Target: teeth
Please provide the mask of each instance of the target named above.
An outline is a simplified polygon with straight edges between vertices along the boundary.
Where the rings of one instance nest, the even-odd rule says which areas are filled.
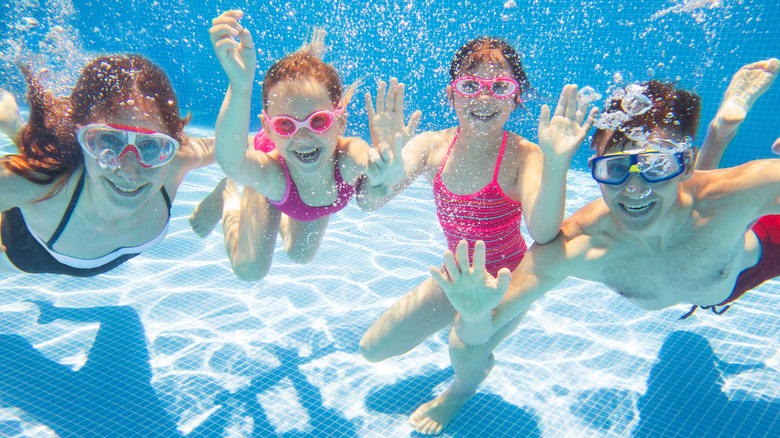
[[[646,211],[650,209],[653,204],[654,203],[652,203],[642,206],[630,206],[623,204],[621,204],[624,209],[629,213],[631,214],[638,215],[645,213]]]

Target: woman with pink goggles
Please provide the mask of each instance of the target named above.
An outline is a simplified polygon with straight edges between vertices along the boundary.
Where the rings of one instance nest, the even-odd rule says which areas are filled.
[[[458,125],[441,131],[422,133],[411,139],[404,150],[405,174],[401,183],[394,186],[390,197],[376,191],[377,196],[363,201],[367,209],[378,208],[424,173],[431,186],[438,217],[449,247],[454,252],[460,239],[488,241],[486,266],[494,272],[504,267],[512,269],[518,265],[527,248],[521,232],[521,222],[525,220],[529,234],[540,243],[549,242],[557,235],[563,219],[566,175],[571,158],[593,123],[595,112],[577,103],[577,85],[565,85],[552,118],[547,105],[542,106],[538,131],[538,145],[517,134],[505,130],[505,124],[532,89],[516,51],[504,41],[488,36],[469,41],[457,51],[450,67],[450,82],[446,89],[447,97],[457,116]],[[442,290],[432,279],[428,279],[387,310],[362,338],[360,345],[361,355],[374,362],[406,353],[431,335],[453,324],[458,314]],[[410,422],[421,434],[440,434],[474,392],[492,367],[492,349],[516,327],[509,324],[491,340],[480,347],[464,346],[453,331],[450,335],[450,354],[457,378],[443,394],[418,408],[410,418]]]
[[[213,20],[210,35],[218,59],[229,78],[229,85],[215,129],[217,160],[227,176],[207,198],[198,205],[190,220],[193,229],[201,236],[207,236],[222,217],[226,248],[233,270],[239,278],[250,281],[263,278],[270,269],[277,235],[281,235],[289,258],[296,263],[306,263],[314,257],[323,238],[330,216],[344,208],[356,193],[359,206],[365,194],[384,195],[403,175],[401,149],[418,125],[420,113],[416,112],[405,126],[403,108],[404,86],[393,79],[388,89],[384,82],[380,83],[375,112],[370,94],[366,96],[373,147],[363,140],[344,136],[347,121],[346,108],[357,85],[353,84],[344,91],[337,71],[320,59],[325,51],[323,31],[315,29],[311,41],[295,52],[275,62],[266,73],[263,83],[262,130],[248,144],[242,140],[248,136],[252,89],[256,63],[255,48],[249,31],[240,25],[242,11],[228,11]],[[239,199],[236,183],[244,184],[243,193]]]
[[[165,73],[150,61],[138,55],[112,55],[99,57],[85,66],[69,97],[56,97],[42,87],[34,74],[22,67],[28,83],[29,121],[23,124],[12,94],[0,93],[0,127],[15,143],[19,153],[3,156],[0,171],[0,225],[3,249],[0,259],[0,271],[61,274],[84,277],[97,275],[112,269],[161,241],[167,233],[171,203],[186,172],[213,162],[213,139],[189,138],[182,133],[188,119],[180,117],[175,94]]]

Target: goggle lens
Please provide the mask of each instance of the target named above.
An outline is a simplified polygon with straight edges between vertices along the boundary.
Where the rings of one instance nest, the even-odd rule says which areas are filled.
[[[78,140],[84,151],[92,157],[96,159],[109,150],[117,159],[132,151],[143,167],[156,167],[167,163],[173,158],[179,147],[178,141],[164,134],[155,132],[127,127],[121,127],[103,124],[91,124],[78,129]]]
[[[491,95],[498,98],[505,98],[515,94],[519,85],[515,80],[509,78],[501,77],[490,79],[484,79],[473,77],[463,77],[453,81],[453,86],[458,93],[466,97],[473,97],[478,95],[483,87],[487,87]]]
[[[609,155],[595,158],[591,160],[593,178],[597,181],[604,184],[619,185],[626,181],[634,165],[643,178],[648,182],[652,183],[665,181],[680,175],[685,169],[682,158],[682,153],[666,154],[655,152],[646,152],[638,154],[631,154]]]
[[[263,116],[270,124],[272,129],[279,135],[285,137],[292,137],[300,128],[307,128],[313,132],[318,133],[322,133],[328,130],[332,125],[337,117],[345,111],[342,107],[334,111],[326,110],[318,111],[311,114],[303,121],[298,121],[292,117],[283,115],[271,118],[263,111]]]

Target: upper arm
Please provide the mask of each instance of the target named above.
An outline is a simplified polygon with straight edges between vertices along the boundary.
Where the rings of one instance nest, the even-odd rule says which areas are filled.
[[[542,151],[538,146],[525,140],[521,140],[522,142],[521,149],[517,152],[521,155],[519,159],[520,165],[518,168],[519,173],[517,181],[521,204],[523,205],[524,215],[529,216],[533,214],[533,208],[536,202],[537,197],[540,191],[544,164]]]
[[[36,184],[19,175],[15,174],[0,162],[0,211],[3,211],[26,204],[32,203],[49,195],[53,188],[52,184],[44,185]]]
[[[767,159],[752,161],[736,167],[699,173],[694,181],[701,193],[700,197],[710,202],[715,202],[719,208],[726,208],[731,213],[746,215],[746,219],[751,220],[764,215],[773,214],[780,214],[780,159]]]
[[[433,151],[439,146],[443,133],[441,132],[425,132],[414,137],[402,148],[402,157],[404,165],[404,178],[398,183],[391,187],[392,193],[385,195],[372,196],[370,188],[366,187],[362,187],[359,191],[357,200],[363,210],[369,211],[380,207],[406,188],[422,173],[426,170],[429,164],[429,159]]]

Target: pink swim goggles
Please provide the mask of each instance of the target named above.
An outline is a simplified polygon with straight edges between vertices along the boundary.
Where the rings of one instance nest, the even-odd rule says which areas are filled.
[[[517,81],[508,77],[497,77],[490,79],[484,79],[472,76],[463,76],[453,81],[451,85],[456,92],[464,97],[473,97],[478,96],[483,88],[486,88],[492,96],[500,99],[504,99],[513,95],[517,92],[519,85]]]
[[[159,167],[171,161],[180,146],[179,142],[166,134],[146,129],[120,125],[106,124],[90,124],[78,128],[77,133],[78,142],[86,153],[97,160],[101,167],[107,168],[118,169],[123,156],[130,152],[136,157],[140,165],[145,168]]]
[[[333,110],[322,110],[311,113],[305,120],[300,121],[290,116],[282,115],[270,118],[267,113],[263,110],[263,117],[273,131],[277,134],[283,137],[291,137],[297,133],[301,128],[307,128],[311,131],[318,134],[322,133],[328,130],[339,116],[345,113],[345,108],[340,107]]]

